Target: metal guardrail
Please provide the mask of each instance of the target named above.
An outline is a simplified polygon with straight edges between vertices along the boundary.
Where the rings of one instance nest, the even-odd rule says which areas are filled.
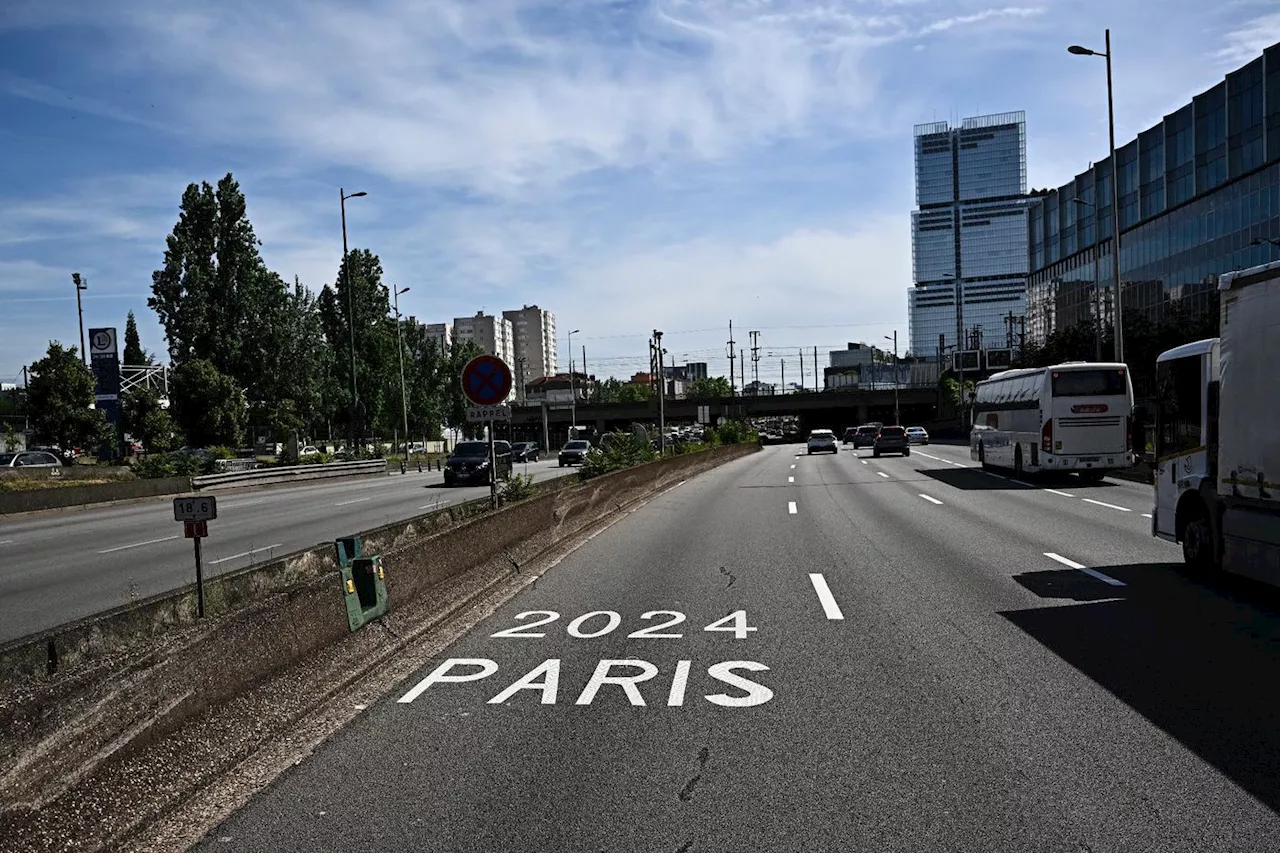
[[[192,488],[203,489],[230,486],[272,484],[368,474],[385,474],[387,470],[386,462],[381,459],[373,460],[262,468],[249,471],[229,472],[192,477]]]

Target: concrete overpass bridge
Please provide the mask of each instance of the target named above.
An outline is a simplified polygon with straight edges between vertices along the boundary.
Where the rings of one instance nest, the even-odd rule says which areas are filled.
[[[892,389],[842,389],[829,391],[729,398],[707,401],[668,399],[665,405],[665,421],[671,425],[690,424],[697,422],[699,406],[708,406],[713,423],[722,417],[733,419],[778,416],[796,416],[802,429],[829,428],[836,431],[870,421],[893,422],[894,394]],[[545,431],[551,447],[557,447],[566,438],[575,414],[568,403],[544,404],[513,405],[512,416],[512,435],[515,440],[543,441]],[[648,402],[603,405],[579,404],[576,411],[577,425],[592,427],[601,432],[628,427],[633,423],[656,423],[658,419],[658,402],[654,400]],[[937,387],[899,389],[898,404],[903,424],[931,424],[948,415],[949,411],[940,411]]]

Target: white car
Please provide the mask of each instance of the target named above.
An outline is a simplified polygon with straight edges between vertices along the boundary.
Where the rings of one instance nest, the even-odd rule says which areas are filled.
[[[927,432],[923,427],[914,426],[906,428],[906,436],[909,444],[920,444],[929,445],[929,436]]]
[[[830,429],[816,429],[810,432],[807,443],[807,453],[826,452],[839,453],[839,446],[835,435]]]

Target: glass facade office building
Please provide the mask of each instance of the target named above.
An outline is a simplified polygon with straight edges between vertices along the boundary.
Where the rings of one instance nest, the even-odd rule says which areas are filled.
[[[1197,312],[1210,309],[1219,274],[1277,259],[1280,249],[1254,240],[1280,239],[1280,43],[1276,45],[1117,150],[1121,236],[1120,264],[1124,306],[1158,322],[1173,301],[1190,300],[1183,305]],[[1032,203],[1029,217],[1031,270],[1028,286],[1027,339],[1042,343],[1049,333],[1081,323],[1112,325],[1112,167],[1108,158]]]
[[[908,291],[911,354],[929,359],[938,358],[940,336],[946,349],[955,347],[957,331],[957,288],[961,295],[961,312],[966,338],[979,337],[979,342],[966,340],[966,348],[1005,347],[1010,314],[1017,318],[1024,316],[1028,267],[1025,113],[1013,112],[964,119],[957,129],[942,121],[914,127],[916,210],[912,214],[913,287]]]

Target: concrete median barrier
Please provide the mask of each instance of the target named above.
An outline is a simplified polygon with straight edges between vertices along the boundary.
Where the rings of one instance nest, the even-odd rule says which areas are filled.
[[[468,602],[449,598],[465,587],[476,597],[585,529],[683,479],[758,450],[757,445],[737,445],[669,458],[582,482],[551,481],[539,485],[537,495],[492,512],[484,499],[451,506],[413,520],[363,532],[364,553],[381,555],[390,607],[389,615],[352,633],[342,591],[336,550],[332,542],[211,580],[206,587],[207,619],[196,620],[193,588],[160,596],[0,646],[0,839],[7,850],[9,840],[56,829],[65,839],[85,832],[86,850],[108,845],[186,796],[179,790],[159,793],[154,804],[101,822],[85,800],[111,796],[109,780],[132,776],[119,768],[208,712],[270,679],[294,679],[291,667],[355,649],[330,678],[352,679],[427,629],[412,614],[414,603],[460,608]],[[245,756],[229,747],[221,752],[205,743],[202,753],[218,755],[199,770],[205,783]],[[274,725],[287,727],[309,708],[293,707],[271,716]],[[336,530],[334,539],[357,532]]]
[[[122,480],[117,482],[76,485],[66,485],[54,488],[44,488],[18,492],[0,492],[0,515],[73,507],[92,504],[99,504],[180,493],[190,490],[192,481],[185,476],[171,478]]]

